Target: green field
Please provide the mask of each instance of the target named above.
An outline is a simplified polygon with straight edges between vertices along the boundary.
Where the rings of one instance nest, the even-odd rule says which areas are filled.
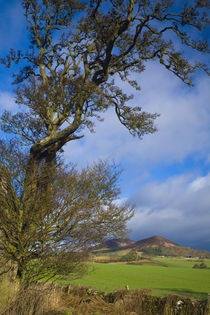
[[[192,260],[179,259],[165,258],[160,258],[155,260],[158,261],[168,265],[168,267],[145,265],[112,264],[94,263],[91,265],[92,271],[81,279],[73,281],[66,279],[65,284],[70,283],[85,286],[90,286],[96,289],[96,290],[108,292],[123,288],[128,285],[130,289],[145,288],[150,288],[153,294],[158,295],[175,294],[193,297],[199,299],[205,299],[210,291],[210,269],[192,269],[193,265],[199,261]],[[205,264],[210,268],[210,260],[205,260]]]

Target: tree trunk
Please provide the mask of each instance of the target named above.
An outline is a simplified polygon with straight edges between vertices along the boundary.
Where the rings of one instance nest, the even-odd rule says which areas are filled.
[[[19,265],[18,266],[16,275],[16,279],[20,281],[22,280],[23,276],[23,267]]]

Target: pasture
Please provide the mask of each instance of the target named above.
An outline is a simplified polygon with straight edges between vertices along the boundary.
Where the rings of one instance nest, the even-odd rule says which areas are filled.
[[[133,265],[117,263],[92,263],[90,266],[90,270],[89,274],[78,280],[71,281],[67,278],[61,283],[66,284],[72,284],[84,286],[90,286],[100,291],[110,292],[122,288],[128,285],[130,289],[145,288],[151,289],[153,294],[159,296],[170,294],[176,294],[199,299],[206,299],[209,292],[210,294],[210,269],[192,269],[193,265],[199,261],[197,260],[193,260],[169,258],[158,258],[153,259],[168,266],[166,267],[159,265]],[[205,264],[210,268],[210,260],[205,260]]]

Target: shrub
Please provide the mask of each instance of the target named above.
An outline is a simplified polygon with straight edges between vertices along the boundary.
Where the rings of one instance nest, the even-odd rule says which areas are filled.
[[[205,263],[201,263],[199,264],[195,264],[193,267],[193,268],[198,269],[207,269],[208,268],[206,264]]]
[[[201,269],[205,269],[208,268],[206,264],[205,263],[201,263],[200,266]]]
[[[199,265],[198,264],[194,264],[193,268],[196,269],[200,268],[199,267]]]
[[[125,262],[135,261],[138,260],[139,256],[138,258],[138,253],[137,251],[133,249],[134,250],[131,250],[125,255],[119,258],[121,259],[118,260]]]

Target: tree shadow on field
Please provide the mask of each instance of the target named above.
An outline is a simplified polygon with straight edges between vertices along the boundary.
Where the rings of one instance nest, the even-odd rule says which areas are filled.
[[[184,288],[175,289],[167,288],[158,288],[159,291],[163,291],[163,294],[174,294],[184,296],[189,298],[193,298],[201,300],[203,300],[207,299],[208,293],[206,292],[199,292]]]

